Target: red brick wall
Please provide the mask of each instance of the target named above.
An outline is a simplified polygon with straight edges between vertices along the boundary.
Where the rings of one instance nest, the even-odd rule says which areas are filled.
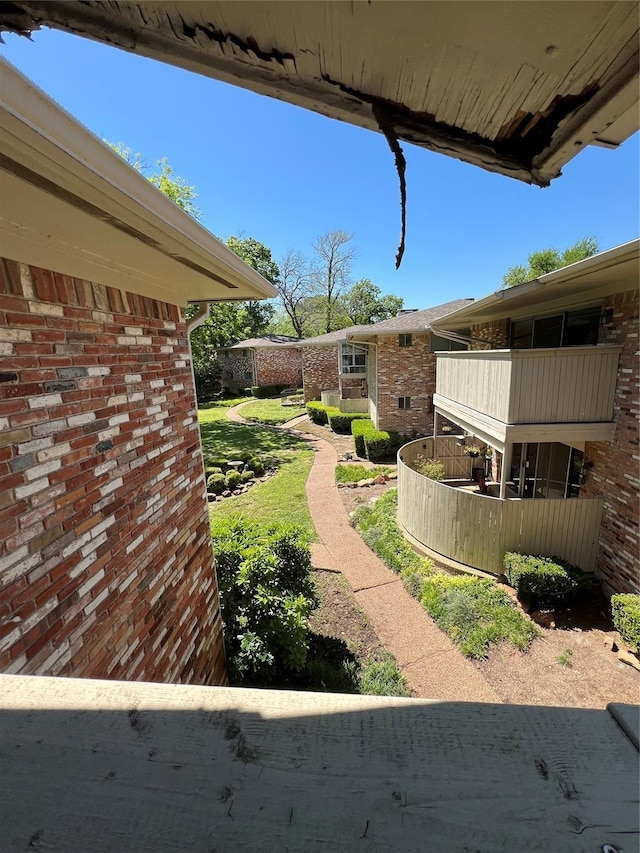
[[[470,345],[470,349],[503,349],[509,347],[509,319],[503,319],[474,326],[471,329],[471,337],[476,341]],[[490,342],[490,347],[486,342]]]
[[[242,389],[250,387],[255,384],[253,372],[253,355],[251,350],[247,350],[247,355],[242,355],[242,350],[226,350],[219,353],[218,357],[221,370],[221,383],[223,389]]]
[[[585,497],[601,497],[605,500],[596,570],[609,589],[618,592],[640,592],[640,545],[638,533],[638,498],[640,490],[638,424],[638,353],[639,333],[638,308],[638,291],[619,294],[606,298],[604,308],[614,308],[611,324],[600,328],[599,342],[622,346],[614,404],[615,436],[613,444],[606,442],[586,443],[585,458],[589,466],[581,492]]]
[[[433,428],[433,417],[432,396],[435,390],[436,356],[430,352],[430,334],[412,334],[412,347],[400,347],[398,334],[391,336],[378,336],[377,359],[377,425],[379,429],[396,431],[408,436],[415,432],[419,435],[431,435]],[[403,395],[411,398],[409,411],[398,409],[398,399]]]
[[[278,348],[274,347],[255,348],[255,360],[257,377],[256,384],[261,386],[282,384],[295,389],[302,387],[302,357],[300,349],[289,347]]]
[[[185,323],[177,307],[9,261],[0,261],[0,671],[20,673],[199,683],[224,683],[225,677],[218,595],[209,534],[196,408]]]
[[[308,346],[302,347],[302,366],[305,401],[313,400],[320,397],[321,391],[337,390],[339,386],[338,363],[338,344],[328,346]]]

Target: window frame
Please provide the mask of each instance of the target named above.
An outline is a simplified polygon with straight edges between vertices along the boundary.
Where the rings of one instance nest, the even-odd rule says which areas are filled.
[[[412,346],[412,333],[399,333],[398,338],[398,348],[408,348]]]
[[[411,410],[411,396],[403,396],[398,398],[398,410],[407,411]]]

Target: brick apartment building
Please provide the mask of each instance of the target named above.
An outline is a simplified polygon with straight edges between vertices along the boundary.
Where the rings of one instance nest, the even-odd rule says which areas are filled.
[[[237,390],[255,386],[265,386],[282,385],[296,389],[302,386],[302,357],[300,349],[296,345],[299,339],[295,337],[280,335],[266,335],[262,337],[249,339],[217,350],[222,386],[223,390]]]

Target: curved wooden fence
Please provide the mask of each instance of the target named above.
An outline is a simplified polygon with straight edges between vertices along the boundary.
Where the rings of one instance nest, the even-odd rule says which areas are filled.
[[[425,477],[410,468],[408,464],[420,453],[425,453],[424,443],[434,439],[419,439],[402,447],[398,454],[398,520],[410,535],[432,550],[460,563],[496,574],[502,573],[504,553],[510,551],[548,556],[559,556],[587,571],[594,571],[602,511],[602,499],[499,499],[463,490]]]

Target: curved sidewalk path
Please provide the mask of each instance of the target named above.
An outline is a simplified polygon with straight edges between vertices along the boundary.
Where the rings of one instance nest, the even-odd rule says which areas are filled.
[[[335,481],[336,452],[332,445],[320,438],[300,431],[300,435],[307,440],[314,451],[314,463],[306,483],[307,502],[319,541],[311,545],[313,568],[339,572],[347,578],[357,600],[381,642],[395,657],[410,687],[416,696],[439,700],[501,703],[500,699],[478,670],[464,657],[450,639],[440,631],[421,605],[407,593],[399,578],[370,550],[350,524]],[[227,411],[227,417],[234,422],[247,423],[238,412],[245,403]],[[306,420],[305,415],[286,423],[283,428],[291,430]]]

